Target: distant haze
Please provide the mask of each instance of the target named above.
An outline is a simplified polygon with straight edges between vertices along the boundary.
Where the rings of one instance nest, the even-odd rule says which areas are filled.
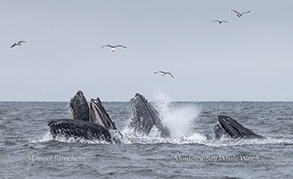
[[[145,1],[125,0],[121,1],[65,0],[60,1],[56,0],[39,1],[35,0],[12,0],[1,2],[0,11],[1,32],[0,37],[0,78],[1,86],[0,101],[68,101],[78,90],[82,90],[88,99],[99,96],[103,101],[128,101],[137,91],[153,101],[156,95],[164,93],[175,101],[278,101],[282,100],[293,101],[293,19],[293,0],[247,0],[243,1],[227,0],[219,1],[203,0],[199,1],[189,0],[151,0]],[[110,48],[101,48],[101,45],[118,44],[128,46],[112,52]],[[174,75],[174,79],[167,75],[163,77],[152,72],[160,70],[169,71]],[[232,8],[241,12],[252,10],[249,14],[237,17]],[[25,44],[10,49],[11,44],[25,39]],[[228,20],[228,23],[219,24],[211,21],[216,20]]]

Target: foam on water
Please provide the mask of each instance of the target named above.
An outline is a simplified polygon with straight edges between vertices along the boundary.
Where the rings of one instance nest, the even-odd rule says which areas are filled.
[[[134,131],[126,127],[122,132],[123,136],[121,139],[121,145],[134,144],[149,144],[164,143],[179,144],[177,145],[184,144],[199,144],[214,147],[240,146],[249,145],[268,145],[273,144],[293,145],[293,139],[275,139],[270,137],[263,139],[239,139],[225,138],[208,140],[205,136],[200,134],[196,133],[186,136],[179,136],[167,138],[162,138],[158,129],[155,126],[148,135],[141,135],[132,132]],[[74,137],[67,138],[62,136],[58,136],[55,140],[60,141],[58,142],[73,143],[98,144],[112,144],[106,141],[94,140],[88,140],[81,138],[72,138]],[[36,143],[41,142],[46,142],[54,139],[52,136],[49,132],[43,136],[39,138],[30,140],[30,142]]]
[[[276,144],[293,145],[293,140],[287,139],[276,139],[272,138],[258,139],[236,139],[226,138],[222,138],[218,140],[214,139],[209,141],[207,141],[202,144],[209,146],[217,147],[228,146],[235,146],[252,145],[263,145]]]
[[[49,131],[43,136],[41,136],[37,138],[29,140],[31,141],[29,142],[46,142],[52,140],[53,140],[53,138]]]
[[[274,144],[293,145],[293,139],[275,139],[270,137],[263,139],[237,139],[225,138],[208,140],[205,136],[197,133],[194,133],[188,136],[179,136],[175,137],[165,138],[160,137],[160,133],[156,127],[154,127],[149,135],[144,135],[134,134],[132,129],[126,128],[122,131],[123,137],[121,140],[121,144],[127,145],[128,144],[153,144],[160,143],[183,144],[200,144],[209,146],[214,147],[237,146],[248,145],[265,145]],[[60,141],[58,142],[74,143],[97,144],[111,144],[108,142],[96,140],[88,140],[81,138],[66,138],[59,135],[55,140]],[[31,139],[30,142],[36,143],[41,142],[45,142],[53,140],[52,136],[49,132],[39,138],[35,139]]]
[[[181,144],[203,144],[207,142],[207,141],[206,137],[200,134],[196,133],[194,133],[189,136],[179,136],[173,137],[175,136],[164,138],[160,136],[160,134],[159,130],[155,127],[153,127],[153,128],[149,134],[149,135],[142,135],[132,132],[134,131],[126,127],[122,132],[123,136],[124,136],[122,140],[122,144],[138,144],[136,143],[143,144],[151,144],[162,143]]]
[[[56,140],[60,142],[71,143],[78,143],[95,144],[108,144],[110,143],[102,140],[88,140],[83,138],[69,137],[62,136],[58,136],[54,139],[50,132],[47,132],[45,135],[35,139],[31,139],[30,142],[36,143],[41,142],[45,142],[53,140]]]

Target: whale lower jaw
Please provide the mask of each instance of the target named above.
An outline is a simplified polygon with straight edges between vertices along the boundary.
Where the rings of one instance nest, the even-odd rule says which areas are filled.
[[[51,120],[47,123],[50,128],[50,132],[52,135],[54,139],[58,136],[62,136],[66,138],[82,138],[86,140],[90,140],[93,141],[98,140],[102,140],[107,142],[111,142],[111,135],[107,129],[106,129],[102,126],[98,124],[80,120],[63,119],[60,119],[56,120]]]

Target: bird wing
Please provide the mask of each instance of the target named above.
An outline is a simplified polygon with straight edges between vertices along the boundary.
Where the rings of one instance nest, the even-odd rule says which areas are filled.
[[[242,14],[237,11],[233,9],[230,9],[233,11],[238,14]]]
[[[251,12],[251,10],[247,11],[242,13],[242,14],[246,14]]]
[[[228,23],[228,21],[224,20],[222,22]]]
[[[15,43],[11,46],[12,49],[15,45],[16,47],[16,43]]]
[[[24,41],[20,41],[17,43],[27,43]]]
[[[161,73],[165,73],[162,71],[158,71],[154,72],[154,74]]]
[[[117,45],[114,47],[121,47],[126,48],[126,46],[122,45]]]
[[[175,77],[169,72],[166,73],[168,74],[173,78]]]
[[[107,47],[114,48],[114,46],[110,45],[103,45],[105,46],[101,46],[101,48]]]
[[[164,73],[166,72],[161,71],[158,71],[154,72],[154,74],[161,73],[165,74]]]

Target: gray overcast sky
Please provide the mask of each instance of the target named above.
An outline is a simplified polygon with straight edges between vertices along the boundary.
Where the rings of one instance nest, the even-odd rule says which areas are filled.
[[[83,90],[88,100],[93,97],[99,96],[103,101],[128,101],[138,91],[152,101],[157,93],[165,93],[172,99],[178,101],[192,101],[267,100],[293,100],[293,53],[292,49],[293,41],[293,0],[221,0],[149,0],[145,1],[129,0],[117,1],[79,0],[9,0],[1,1],[0,12],[1,31],[0,36],[0,78],[1,86],[0,101],[68,101],[78,89]],[[100,48],[106,44],[125,44],[128,49],[119,49],[113,54],[110,49]],[[173,72],[175,79],[152,74],[157,70],[164,70]],[[231,8],[241,11],[251,10],[251,12],[239,18],[232,12]],[[26,44],[10,49],[11,44],[20,40],[26,40]],[[220,25],[211,21],[215,19],[225,19],[230,23]]]

